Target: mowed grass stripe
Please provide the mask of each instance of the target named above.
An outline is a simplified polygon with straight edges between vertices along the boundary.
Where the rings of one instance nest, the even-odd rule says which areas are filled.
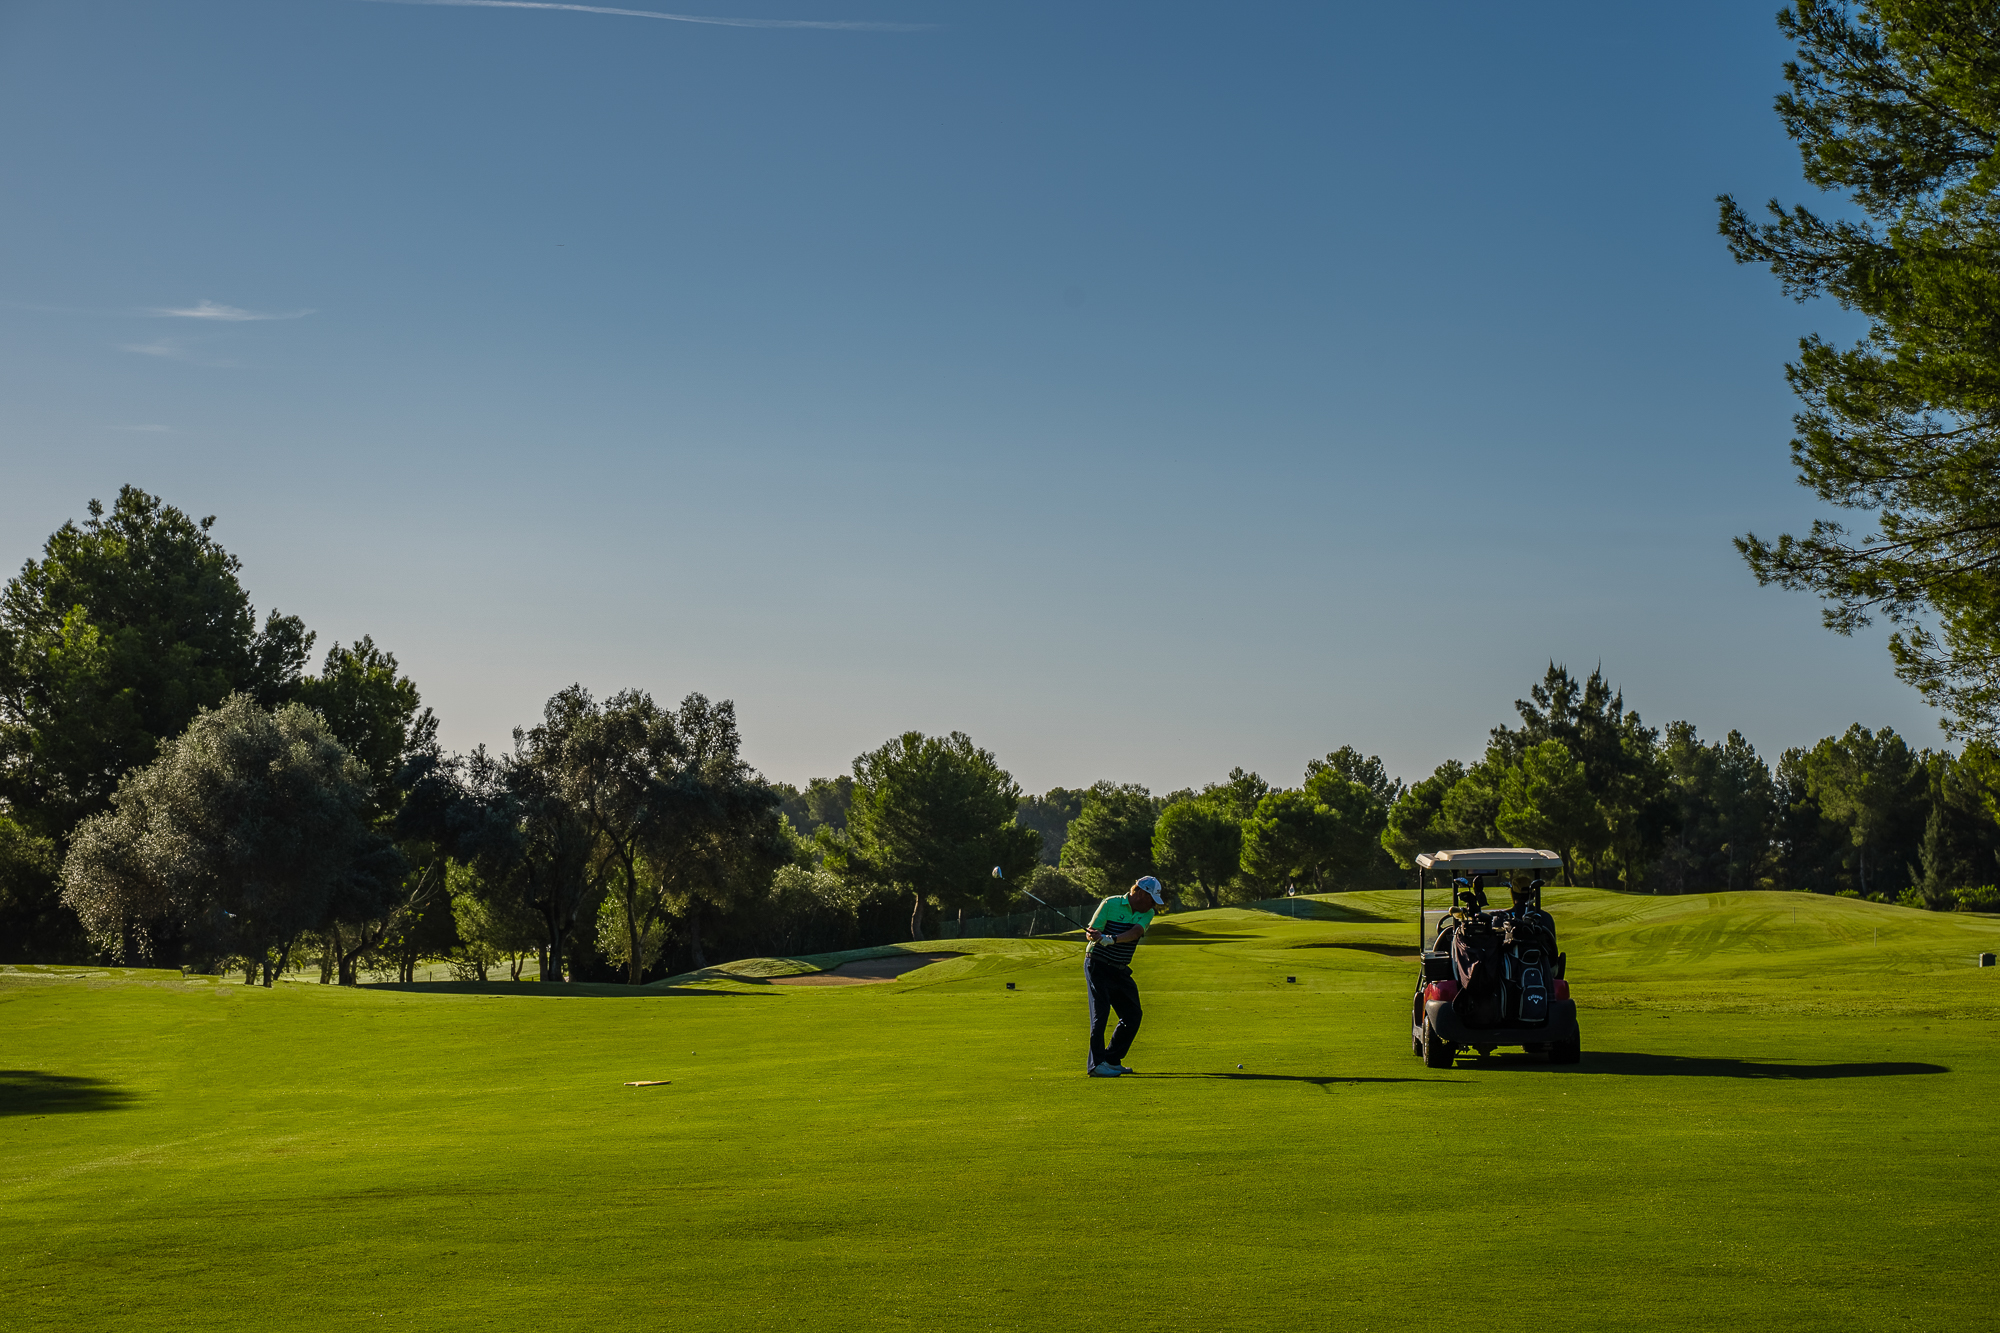
[[[806,1326],[846,1320],[887,1328],[1411,1328],[1462,1317],[1468,1291],[1491,1328],[1960,1328],[1991,1313],[1952,1261],[1982,1231],[1995,1180],[1983,1153],[1997,1075],[1994,973],[1970,966],[1995,924],[1837,900],[1745,894],[1648,901],[1568,889],[1550,894],[1584,1012],[1586,1062],[1570,1070],[1501,1057],[1430,1071],[1408,1053],[1409,964],[1384,951],[1415,944],[1414,894],[1338,895],[1320,920],[1241,910],[1180,914],[1137,959],[1148,1011],[1130,1079],[1082,1078],[1080,970],[1073,943],[996,941],[881,986],[777,987],[766,979],[824,959],[630,998],[505,985],[413,991],[241,985],[100,970],[87,980],[0,973],[0,1065],[16,1071],[0,1101],[0,1302],[9,1328],[172,1328],[267,1316],[421,1328]]]

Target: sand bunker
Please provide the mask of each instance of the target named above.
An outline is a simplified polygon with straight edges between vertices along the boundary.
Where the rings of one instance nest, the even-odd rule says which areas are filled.
[[[893,981],[907,973],[932,963],[964,955],[951,952],[909,953],[851,962],[825,972],[771,978],[771,984],[815,986],[876,984]]]

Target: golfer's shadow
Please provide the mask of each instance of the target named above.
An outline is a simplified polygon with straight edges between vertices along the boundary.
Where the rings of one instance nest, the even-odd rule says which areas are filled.
[[[1149,1074],[1135,1073],[1126,1077],[1170,1079],[1223,1079],[1235,1081],[1272,1081],[1310,1084],[1325,1089],[1333,1085],[1362,1084],[1459,1083],[1467,1080],[1437,1078],[1368,1077],[1364,1076],[1315,1076],[1249,1073],[1238,1071],[1220,1071],[1216,1072],[1166,1072]]]

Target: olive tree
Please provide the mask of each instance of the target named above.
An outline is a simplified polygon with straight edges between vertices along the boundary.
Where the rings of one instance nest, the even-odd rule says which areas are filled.
[[[373,793],[365,767],[336,741],[319,713],[294,703],[269,713],[245,694],[232,694],[213,710],[205,710],[150,763],[127,774],[111,796],[111,807],[80,824],[63,867],[64,899],[99,943],[127,959],[149,954],[161,923],[195,930],[261,969],[269,986],[300,933],[321,923],[338,891],[349,881],[379,875],[392,852],[367,818]]]
[[[741,741],[731,701],[712,703],[697,692],[687,696],[673,717],[681,748],[680,768],[662,787],[645,828],[646,850],[657,898],[684,921],[693,964],[705,967],[704,928],[709,912],[725,914],[768,893],[777,870],[795,861],[799,848],[781,810],[781,795],[740,758]]]

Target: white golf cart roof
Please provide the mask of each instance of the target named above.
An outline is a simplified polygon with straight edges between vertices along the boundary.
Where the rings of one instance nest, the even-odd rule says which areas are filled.
[[[1421,853],[1415,859],[1417,865],[1424,870],[1455,874],[1493,873],[1520,870],[1526,871],[1559,870],[1562,864],[1560,856],[1549,850],[1518,848],[1472,848]]]

